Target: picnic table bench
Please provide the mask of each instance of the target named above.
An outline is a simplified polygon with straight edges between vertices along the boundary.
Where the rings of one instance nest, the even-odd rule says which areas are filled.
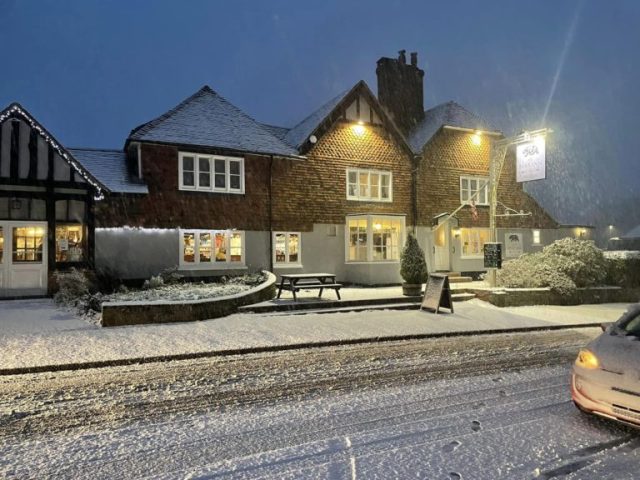
[[[335,274],[325,273],[304,273],[302,274],[282,274],[279,286],[277,297],[279,299],[283,290],[287,290],[292,292],[295,301],[297,301],[296,293],[301,290],[310,289],[319,289],[319,293],[318,298],[320,298],[324,289],[334,289],[339,300],[341,299],[339,291],[343,284],[335,283]]]

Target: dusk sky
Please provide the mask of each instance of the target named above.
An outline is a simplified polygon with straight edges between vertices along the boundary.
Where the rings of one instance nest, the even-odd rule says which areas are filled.
[[[291,127],[320,105],[362,78],[376,92],[375,64],[381,56],[395,57],[400,49],[419,52],[419,66],[425,70],[425,109],[452,99],[492,122],[507,135],[544,125],[555,129],[548,145],[547,179],[526,187],[562,222],[588,221],[608,206],[607,198],[637,195],[640,190],[640,136],[638,132],[640,105],[640,66],[637,50],[640,45],[640,1],[458,1],[454,2],[404,1],[234,1],[37,1],[0,0],[0,39],[4,46],[3,73],[0,77],[0,103],[2,108],[18,100],[66,146],[121,148],[130,130],[167,110],[206,84],[259,121]]]

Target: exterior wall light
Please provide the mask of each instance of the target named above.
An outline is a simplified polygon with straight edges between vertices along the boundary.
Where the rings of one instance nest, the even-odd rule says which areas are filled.
[[[363,122],[358,120],[357,124],[352,125],[352,131],[353,131],[355,135],[360,136],[364,135],[365,131],[365,127]]]
[[[481,145],[482,141],[481,137],[481,133],[480,131],[476,131],[471,137],[471,141],[474,145],[478,146]]]

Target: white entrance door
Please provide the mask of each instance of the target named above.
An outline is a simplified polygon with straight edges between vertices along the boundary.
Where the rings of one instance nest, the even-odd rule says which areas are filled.
[[[436,271],[449,271],[450,267],[449,230],[450,229],[449,222],[445,222],[444,224],[439,224],[437,230],[433,233],[434,237],[433,239],[434,251],[434,262]]]
[[[0,296],[18,296],[47,294],[47,222],[14,222],[0,222]]]

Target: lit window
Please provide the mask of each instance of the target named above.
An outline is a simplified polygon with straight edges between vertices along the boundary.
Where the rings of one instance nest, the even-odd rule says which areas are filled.
[[[244,266],[244,233],[230,230],[217,231],[209,230],[185,230],[180,232],[181,246],[181,254],[180,265],[185,268],[213,268],[228,267],[232,264],[236,266]]]
[[[489,205],[488,186],[488,177],[482,177],[460,176],[460,201],[462,204],[466,204],[473,200],[476,205]],[[479,189],[480,191],[474,198],[474,195]]]
[[[460,238],[462,249],[461,257],[483,257],[484,253],[483,248],[484,248],[484,244],[490,241],[490,230],[482,228],[460,228]]]
[[[540,230],[533,230],[532,233],[533,240],[532,243],[537,245],[541,243]]]
[[[79,262],[84,260],[84,227],[80,224],[74,225],[57,225],[55,230],[56,262]]]
[[[301,265],[300,244],[300,233],[294,233],[278,232],[274,234],[274,263],[278,265]]]
[[[378,216],[367,215],[363,216],[351,216],[347,218],[347,262],[371,262],[398,261],[404,236],[405,218],[400,216]]]
[[[391,202],[392,198],[391,177],[391,172],[357,169],[347,169],[347,200]]]
[[[44,227],[29,227],[17,227],[13,228],[13,254],[12,258],[14,263],[21,263],[26,262],[37,263],[41,263],[43,259],[43,251]]]
[[[209,192],[234,193],[244,193],[244,158],[204,155],[199,155],[187,153],[179,153],[179,190],[191,190]]]

